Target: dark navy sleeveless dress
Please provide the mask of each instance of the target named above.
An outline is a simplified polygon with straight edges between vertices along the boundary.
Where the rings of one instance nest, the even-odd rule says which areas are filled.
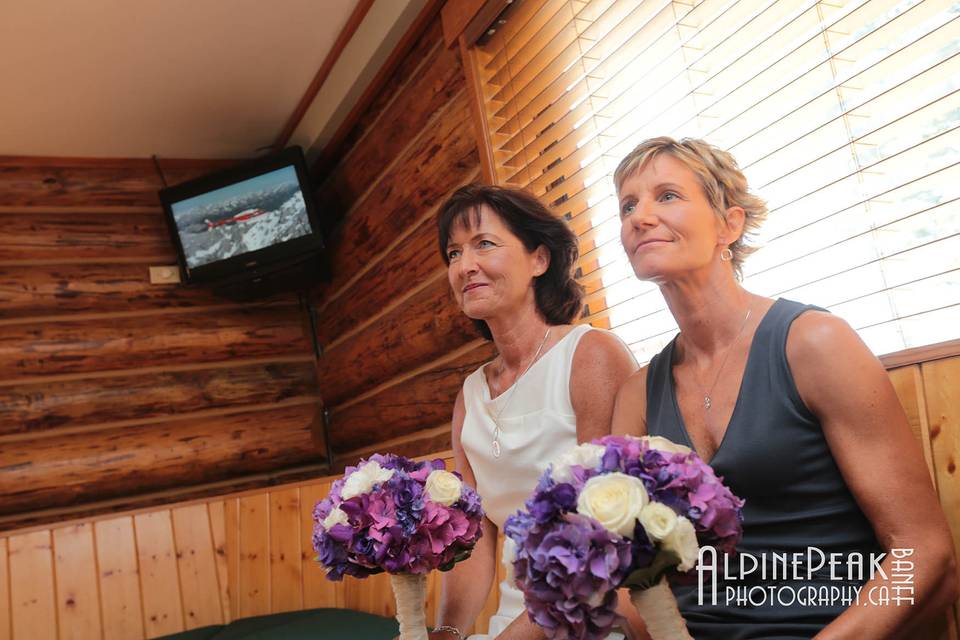
[[[761,321],[751,345],[742,384],[728,428],[710,464],[738,496],[745,498],[743,540],[737,551],[755,556],[762,561],[797,553],[811,554],[815,564],[819,564],[819,554],[807,550],[812,546],[825,554],[880,553],[880,548],[872,528],[845,483],[828,446],[817,418],[809,411],[799,396],[786,357],[786,340],[791,324],[800,314],[815,307],[778,298]],[[849,606],[840,598],[791,601],[790,593],[811,595],[810,587],[838,587],[848,594],[868,578],[849,580],[850,571],[825,566],[809,580],[801,569],[802,580],[783,579],[782,569],[776,580],[770,580],[771,566],[766,580],[759,577],[759,571],[717,583],[714,605],[709,580],[699,605],[697,585],[674,585],[674,591],[691,635],[698,640],[781,639],[810,638]],[[675,339],[650,362],[647,374],[647,424],[649,432],[692,447],[677,402],[672,373]],[[751,586],[777,590],[764,599],[756,589],[751,603],[742,597]]]

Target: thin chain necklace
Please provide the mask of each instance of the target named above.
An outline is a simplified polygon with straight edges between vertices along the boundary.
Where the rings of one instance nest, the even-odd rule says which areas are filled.
[[[510,401],[518,386],[520,381],[536,360],[540,354],[546,342],[552,327],[548,327],[540,344],[529,364],[525,367],[523,371],[515,380],[503,404],[494,418],[494,436],[492,442],[493,456],[499,458],[501,454],[501,447],[500,442],[501,428],[499,420]],[[499,380],[502,375],[504,361],[501,355],[501,364],[498,368],[497,376]]]
[[[704,410],[708,412],[711,410],[713,403],[711,396],[725,365],[727,360],[735,345],[738,343],[752,311],[752,307],[749,306],[737,334],[734,340],[727,349],[713,382],[708,391],[704,389],[695,375],[694,380],[700,389],[703,396],[703,402]]]

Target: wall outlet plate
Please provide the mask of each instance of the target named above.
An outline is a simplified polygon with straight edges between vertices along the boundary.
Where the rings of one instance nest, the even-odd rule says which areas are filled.
[[[180,275],[180,269],[176,266],[149,266],[150,280],[151,284],[172,284],[181,282]]]

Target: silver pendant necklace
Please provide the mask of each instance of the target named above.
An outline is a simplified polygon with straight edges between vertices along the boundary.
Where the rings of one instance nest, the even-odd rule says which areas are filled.
[[[711,396],[715,387],[719,380],[720,375],[733,348],[738,342],[750,316],[753,308],[749,306],[740,328],[734,340],[728,348],[726,352],[713,382],[708,391],[704,389],[694,375],[694,379],[703,394],[703,404],[705,412],[711,410],[713,402]]]
[[[551,331],[552,327],[548,327],[538,348],[530,362],[524,369],[522,373],[515,379],[506,399],[494,418],[494,436],[492,442],[492,448],[494,457],[499,458],[501,454],[501,448],[500,441],[501,429],[499,420],[519,385],[520,381],[537,359],[543,348]],[[501,355],[501,365],[498,369],[497,378],[499,380],[503,372],[503,359]]]

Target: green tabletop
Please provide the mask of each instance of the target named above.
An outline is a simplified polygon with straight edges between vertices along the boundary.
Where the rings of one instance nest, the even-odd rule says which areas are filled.
[[[376,640],[390,640],[398,634],[398,623],[393,619],[349,610],[328,608],[282,613],[241,619],[226,625],[211,626],[167,636],[162,640],[319,640],[323,639]]]

